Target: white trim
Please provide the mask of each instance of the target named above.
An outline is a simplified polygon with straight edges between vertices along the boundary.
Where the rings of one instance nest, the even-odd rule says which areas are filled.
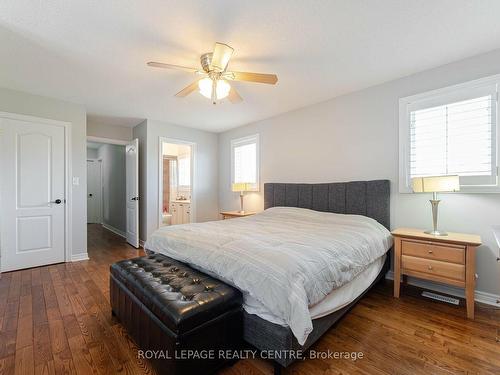
[[[124,145],[124,146],[128,145],[131,141],[126,141],[117,139],[105,138],[103,137],[87,136],[87,138],[86,138],[88,142],[92,142],[101,143],[119,145]]]
[[[88,254],[86,251],[85,253],[77,254],[73,255],[71,258],[71,262],[82,261],[89,260]]]
[[[462,298],[466,298],[465,297],[464,289],[462,288],[440,284],[425,280],[412,277],[408,277],[408,284],[422,288]],[[500,295],[496,295],[491,293],[475,290],[475,296],[474,300],[477,302],[499,307],[500,307],[499,303],[496,302],[500,300]],[[394,275],[391,269],[386,275],[386,279],[390,280],[394,280]]]
[[[191,195],[190,204],[190,222],[192,223],[196,222],[196,165],[197,145],[195,142],[179,139],[159,136],[158,149],[158,185],[157,224],[157,228],[160,228],[163,219],[162,215],[163,189],[163,143],[187,145],[191,147],[191,176],[190,197]]]
[[[466,82],[448,86],[441,88],[405,97],[399,99],[403,101],[413,102],[425,99],[432,97],[438,97],[445,94],[449,93],[450,90],[460,90],[470,88],[474,88],[494,83],[500,80],[500,74],[494,75]]]
[[[65,260],[67,261],[73,256],[72,239],[72,222],[73,196],[72,192],[73,188],[72,155],[72,147],[71,138],[72,127],[71,123],[66,123],[68,124],[66,128],[67,132],[66,137],[67,146],[66,147],[66,154],[65,156],[67,165],[66,168],[67,175],[66,178],[67,197],[66,198],[66,215],[67,213],[66,222],[66,234],[67,238],[66,245],[66,251]]]
[[[114,227],[110,225],[103,223],[102,222],[102,226],[106,229],[124,238],[126,238],[126,234],[125,232]]]
[[[231,184],[229,188],[231,189],[233,183],[235,178],[234,173],[234,148],[239,145],[242,145],[254,143],[256,144],[256,182],[256,186],[252,191],[260,192],[260,163],[261,159],[260,150],[260,133],[250,135],[230,140],[230,166],[231,170],[230,172],[231,176],[230,183]]]
[[[72,257],[72,210],[73,206],[72,193],[72,144],[71,140],[72,124],[71,122],[50,119],[42,117],[32,116],[0,111],[0,117],[13,120],[33,122],[38,122],[53,126],[59,126],[64,127],[65,139],[65,219],[65,262],[68,262]],[[0,258],[1,256],[1,248],[0,250]]]
[[[409,122],[409,108],[422,101],[438,104],[438,100],[444,96],[456,96],[457,101],[463,99],[463,91],[481,90],[485,88],[489,85],[496,86],[496,106],[493,113],[495,117],[495,127],[493,135],[496,139],[496,160],[493,160],[497,168],[497,181],[496,185],[462,185],[460,193],[500,193],[500,178],[498,175],[498,168],[500,164],[500,139],[499,130],[500,126],[499,121],[499,110],[498,89],[500,85],[500,74],[499,74],[438,89],[405,97],[399,99],[399,193],[413,193],[409,179],[409,159],[408,161],[410,143]]]

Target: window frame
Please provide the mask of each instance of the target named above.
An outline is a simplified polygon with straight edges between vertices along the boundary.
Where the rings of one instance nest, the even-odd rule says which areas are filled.
[[[230,143],[231,161],[231,170],[230,189],[235,179],[235,151],[234,153],[236,147],[254,143],[256,144],[256,181],[253,187],[248,191],[253,191],[258,192],[260,189],[260,136],[259,133],[235,139],[232,139]]]
[[[484,95],[493,95],[494,102],[492,106],[492,166],[493,178],[497,180],[493,184],[485,185],[462,184],[463,179],[472,180],[466,177],[461,177],[461,183],[460,192],[465,193],[500,193],[500,180],[498,175],[499,167],[499,159],[500,143],[498,118],[499,114],[499,108],[498,91],[500,87],[500,74],[467,82],[402,98],[399,99],[399,193],[412,193],[410,177],[410,113],[416,110],[449,104],[465,100]]]

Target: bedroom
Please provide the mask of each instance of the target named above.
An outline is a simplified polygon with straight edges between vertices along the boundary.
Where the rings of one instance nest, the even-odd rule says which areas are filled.
[[[8,0],[0,3],[0,135],[0,209],[0,372],[157,373],[200,373],[216,367],[221,374],[322,373],[499,373],[500,263],[495,230],[500,224],[497,123],[500,46],[497,1],[274,1],[268,2],[202,1],[101,2]],[[104,138],[131,145],[130,199],[136,197],[127,213],[126,239],[97,224],[87,225],[86,143]],[[162,226],[162,139],[192,144],[190,199],[192,224]],[[201,322],[210,315],[212,331],[184,344],[188,347],[240,350],[230,364],[217,352],[214,359],[173,358],[170,344]],[[349,225],[379,232],[379,246],[366,241],[365,264],[350,274],[335,272],[355,259],[345,253],[363,238],[360,228],[349,242],[340,228]],[[204,92],[197,79],[214,77],[214,72],[258,72],[277,76],[245,76],[267,81],[258,83],[238,80],[244,76],[221,76],[230,86],[229,92]],[[134,264],[163,281],[165,302],[159,307],[156,281],[133,277],[126,260],[145,256],[144,248],[161,253]],[[194,308],[189,318],[178,306],[192,306],[192,299],[210,295],[218,287],[230,296],[225,303],[215,297],[204,311]],[[437,191],[440,202],[437,229],[450,232],[446,236],[423,233],[434,227],[430,200]],[[219,61],[227,66],[203,69],[203,55],[220,48]],[[432,147],[421,146],[414,130],[432,125]],[[266,268],[247,274],[248,258],[256,251]],[[279,285],[304,295],[301,303],[287,303]],[[308,281],[299,286],[286,276],[270,280],[285,269]],[[146,65],[151,61],[182,66],[196,70],[163,69]],[[437,190],[419,177],[448,176],[430,182],[453,184]],[[323,275],[302,264],[316,264],[320,259],[331,273]],[[479,121],[452,120],[454,109],[460,115],[471,111]],[[145,270],[156,256],[176,259],[156,262],[161,269]],[[131,321],[122,311],[125,306],[142,311]],[[356,279],[368,285],[351,286],[355,274],[367,271],[368,262],[374,268]],[[428,109],[436,110],[437,125],[424,121]],[[180,98],[174,95],[195,81],[192,93]],[[337,292],[333,306],[319,305],[333,291]],[[421,296],[423,291],[447,297],[448,302]],[[158,331],[170,337],[153,344]],[[174,267],[177,278],[160,276]],[[182,293],[184,278],[194,285]],[[358,213],[357,222],[340,223]],[[398,291],[392,279],[404,279]],[[333,251],[340,260],[326,261]],[[310,336],[313,346],[301,347]]]

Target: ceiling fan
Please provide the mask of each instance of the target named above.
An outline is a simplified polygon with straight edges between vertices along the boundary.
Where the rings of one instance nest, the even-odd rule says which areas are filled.
[[[274,74],[227,71],[227,67],[234,50],[233,48],[226,44],[217,42],[215,44],[213,52],[206,53],[201,55],[200,60],[202,70],[195,68],[171,64],[156,62],[147,62],[148,66],[159,68],[176,69],[192,72],[200,76],[198,79],[177,93],[175,97],[185,97],[197,89],[204,96],[212,100],[213,105],[218,101],[227,97],[232,104],[238,103],[243,100],[234,87],[232,87],[228,81],[243,81],[270,84],[276,84],[278,77]]]

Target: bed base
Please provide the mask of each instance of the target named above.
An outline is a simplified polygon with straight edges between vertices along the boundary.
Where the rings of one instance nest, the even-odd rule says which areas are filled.
[[[333,313],[321,318],[313,320],[313,329],[304,345],[299,345],[291,330],[287,327],[283,327],[265,320],[255,315],[244,313],[244,340],[253,347],[261,351],[269,351],[287,353],[301,351],[304,356],[314,343],[321,338],[322,335],[339,322],[357,303],[368,291],[384,278],[390,267],[390,252],[388,254],[383,267],[377,277],[367,289],[351,303],[345,307]],[[283,354],[273,361],[275,375],[280,375],[282,370],[294,362],[295,358]]]

